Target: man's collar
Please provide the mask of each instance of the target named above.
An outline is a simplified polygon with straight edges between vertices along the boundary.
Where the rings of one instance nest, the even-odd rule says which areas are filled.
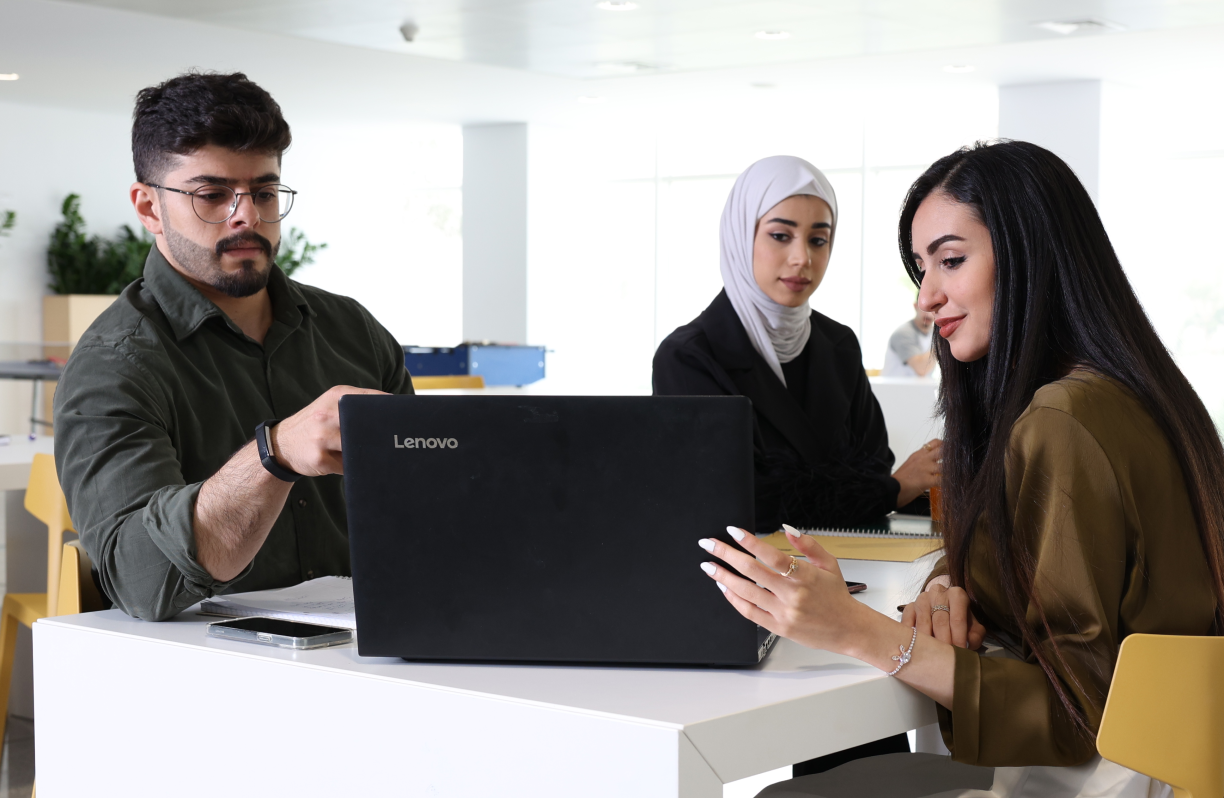
[[[153,294],[169,323],[176,337],[180,341],[194,333],[206,321],[214,316],[224,318],[232,328],[233,324],[217,306],[190,283],[168,261],[155,244],[151,249],[143,273],[145,284]],[[268,287],[274,318],[295,328],[305,315],[315,315],[301,290],[285,276],[278,267],[274,267],[269,276]]]

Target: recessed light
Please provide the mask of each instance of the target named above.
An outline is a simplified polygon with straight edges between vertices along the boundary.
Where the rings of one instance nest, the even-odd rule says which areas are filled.
[[[578,103],[589,104],[601,103],[605,101],[605,97],[595,96],[579,96],[577,99]]]
[[[1065,36],[1080,32],[1097,32],[1125,30],[1125,26],[1112,22],[1094,19],[1085,19],[1083,20],[1059,21],[1046,21],[1034,23],[1035,27],[1057,34]]]
[[[963,73],[969,73],[975,71],[975,66],[964,64],[951,64],[943,66],[943,71],[956,74]]]
[[[15,81],[19,79],[19,73],[0,73],[0,81]]]
[[[596,68],[603,72],[615,74],[630,74],[655,69],[652,65],[639,62],[603,62],[595,64]]]
[[[762,30],[755,33],[756,38],[764,40],[781,40],[790,38],[790,33],[785,31],[777,30]]]
[[[754,82],[750,84],[752,88],[761,89],[772,89],[777,88],[777,84],[773,83],[765,82]]]
[[[607,11],[631,11],[638,8],[638,4],[629,0],[602,0],[596,4],[596,8]]]

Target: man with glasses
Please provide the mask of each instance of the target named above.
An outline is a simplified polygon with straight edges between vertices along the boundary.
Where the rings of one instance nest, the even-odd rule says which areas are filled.
[[[289,280],[274,263],[284,220],[297,194],[281,182],[281,156],[291,143],[290,130],[273,98],[243,75],[189,73],[138,93],[131,141],[137,179],[129,194],[138,217],[155,238],[142,278],[130,285],[84,334],[71,357],[55,394],[55,457],[71,514],[108,597],[132,617],[165,620],[203,598],[222,593],[283,587],[321,576],[350,574],[338,415],[339,397],[352,393],[412,393],[402,348],[358,302]]]

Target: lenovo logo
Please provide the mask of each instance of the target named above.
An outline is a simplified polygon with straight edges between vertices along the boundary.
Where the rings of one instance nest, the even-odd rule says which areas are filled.
[[[456,438],[406,438],[401,441],[397,435],[393,435],[394,444],[395,448],[416,449],[440,449],[444,448],[457,449],[459,444]]]

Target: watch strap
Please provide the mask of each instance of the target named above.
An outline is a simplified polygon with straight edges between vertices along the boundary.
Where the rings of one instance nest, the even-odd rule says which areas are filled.
[[[277,461],[274,454],[271,437],[271,428],[279,423],[282,419],[272,419],[261,422],[256,428],[255,437],[258,453],[262,464],[266,470],[278,479],[285,482],[294,483],[304,476],[280,465]]]

